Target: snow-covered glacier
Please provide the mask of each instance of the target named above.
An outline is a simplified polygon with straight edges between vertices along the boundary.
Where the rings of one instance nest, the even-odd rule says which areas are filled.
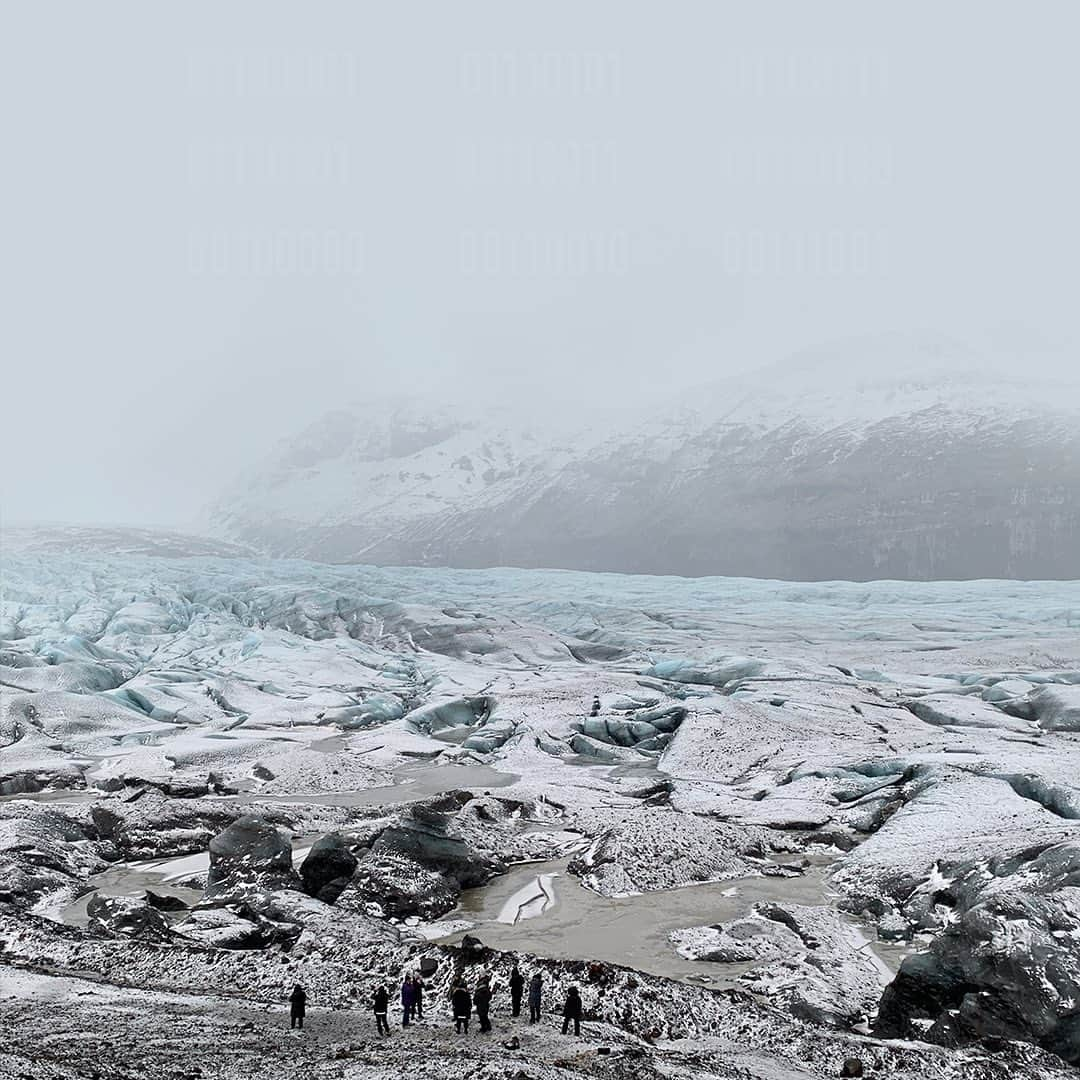
[[[186,1063],[215,1060],[221,1075],[244,1075],[245,1042],[214,1026],[242,1027],[286,1076],[331,1057],[349,1075],[407,1061],[410,1044],[373,1049],[366,1031],[373,985],[425,964],[435,1025],[417,1032],[435,1061],[457,1052],[506,1071],[504,1042],[453,1051],[443,1030],[443,994],[458,969],[504,981],[513,962],[543,973],[552,1003],[572,981],[582,987],[589,1036],[640,1068],[644,1056],[665,1075],[723,1075],[734,1054],[751,1077],[834,1076],[849,1057],[882,1077],[1065,1077],[1080,1055],[1074,1019],[1080,976],[1080,582],[791,582],[502,569],[382,568],[211,554],[205,546],[81,535],[10,545],[4,554],[0,636],[0,966],[18,1021],[3,1066],[24,1068],[39,1046],[83,1045],[88,1031],[120,1025],[125,1069],[174,1067],[179,1049],[158,1039],[162,1015],[187,1032]],[[297,981],[307,986],[313,1013],[309,1043],[288,1043],[268,1012]],[[561,1054],[557,1030],[513,1028],[529,1061]],[[58,1050],[41,1076],[77,1076],[77,1054]]]

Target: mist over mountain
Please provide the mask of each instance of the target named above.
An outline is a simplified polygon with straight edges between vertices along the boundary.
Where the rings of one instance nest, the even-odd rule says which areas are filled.
[[[802,580],[861,579],[1080,578],[1080,392],[1061,366],[1008,361],[932,335],[896,335],[823,346],[768,368],[730,378],[632,410],[593,408],[532,410],[528,423],[499,405],[379,397],[333,411],[279,444],[272,456],[216,500],[208,514],[213,532],[270,553],[332,562],[475,567],[503,565],[690,575],[732,575]]]

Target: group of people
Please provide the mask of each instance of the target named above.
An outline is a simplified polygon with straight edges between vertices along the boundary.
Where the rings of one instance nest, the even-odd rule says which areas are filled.
[[[422,1020],[425,985],[420,974],[407,974],[403,980],[400,991],[400,998],[402,1010],[402,1026],[407,1027],[415,1020]],[[385,985],[380,985],[375,992],[373,1000],[373,1009],[379,1034],[389,1034],[390,1030],[388,1021],[389,995]]]
[[[490,1010],[494,988],[489,977],[485,972],[478,980],[475,990],[470,992],[462,977],[456,978],[451,991],[451,1002],[456,1033],[467,1034],[472,1013],[475,1008],[481,1034],[491,1032]],[[572,1023],[574,1028],[574,1034],[579,1035],[583,1009],[580,994],[576,987],[570,987],[563,1008],[563,1034],[567,1033]],[[540,1019],[543,988],[543,979],[539,973],[534,973],[528,984],[529,1023],[537,1023]],[[512,1017],[520,1017],[526,981],[516,964],[508,980],[511,1004]]]
[[[485,973],[479,977],[474,990],[470,991],[461,975],[455,978],[450,995],[455,1029],[458,1034],[467,1034],[474,1010],[482,1033],[491,1032],[490,1010],[495,989],[489,975]],[[410,973],[404,977],[400,991],[403,1028],[423,1018],[425,983],[420,975]],[[568,990],[563,1009],[563,1033],[567,1034],[572,1023],[575,1036],[579,1036],[583,1009],[581,995],[575,986]],[[388,1018],[391,996],[384,983],[376,989],[371,1001],[379,1035],[391,1033]],[[508,980],[512,1017],[520,1017],[526,986],[526,979],[515,964]],[[539,973],[534,973],[528,983],[529,1024],[540,1021],[544,980]],[[291,1027],[302,1030],[306,1008],[306,992],[297,984],[290,995]]]

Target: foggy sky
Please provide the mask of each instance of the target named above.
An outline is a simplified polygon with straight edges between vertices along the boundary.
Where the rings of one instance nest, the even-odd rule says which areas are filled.
[[[1075,288],[1080,174],[1075,136],[1077,7],[1072,3],[674,2],[417,3],[97,3],[18,4],[2,46],[7,109],[2,512],[6,518],[184,524],[275,441],[348,400],[420,390],[536,403],[603,395],[631,403],[762,364],[837,336],[927,328],[1008,349],[1037,340],[1068,356],[1076,340]]]

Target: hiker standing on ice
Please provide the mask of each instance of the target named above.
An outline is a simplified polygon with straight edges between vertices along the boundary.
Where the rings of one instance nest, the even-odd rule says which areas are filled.
[[[306,1008],[306,993],[300,985],[296,984],[290,996],[290,1028],[303,1030]]]
[[[537,973],[532,976],[529,987],[529,1008],[530,1014],[529,1023],[539,1022],[541,1010],[542,979],[540,974]]]
[[[452,1006],[456,1033],[468,1034],[469,1022],[472,1010],[472,995],[460,980],[455,985],[452,994]]]
[[[373,1000],[373,1010],[377,1024],[377,1034],[390,1034],[390,1029],[387,1018],[389,999],[389,995],[384,985],[380,985],[375,992]]]
[[[525,981],[517,965],[515,964],[509,979],[509,984],[511,996],[512,1012],[512,1017],[520,1017],[520,1012]]]
[[[423,1006],[424,984],[421,976],[417,975],[412,977],[413,993],[413,1003],[414,1017],[418,1020],[423,1020]]]
[[[410,1025],[413,1015],[415,999],[414,988],[411,977],[407,975],[402,982],[401,991],[401,999],[403,1016],[402,1025],[404,1027]]]

